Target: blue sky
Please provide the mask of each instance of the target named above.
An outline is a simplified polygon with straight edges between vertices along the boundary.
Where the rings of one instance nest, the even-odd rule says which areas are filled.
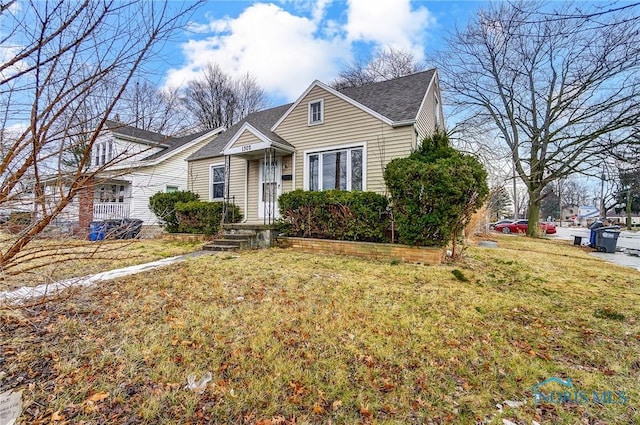
[[[430,55],[442,47],[444,35],[456,25],[463,26],[469,18],[485,2],[469,1],[355,0],[277,0],[273,1],[208,1],[194,16],[188,30],[180,38],[166,45],[162,55],[164,59],[156,70],[166,87],[182,85],[196,77],[207,62],[217,63],[228,73],[235,76],[249,72],[268,93],[272,103],[277,104],[292,101],[315,79],[330,83],[344,66],[356,58],[365,57],[375,48],[391,46],[412,51],[417,58],[428,61]]]

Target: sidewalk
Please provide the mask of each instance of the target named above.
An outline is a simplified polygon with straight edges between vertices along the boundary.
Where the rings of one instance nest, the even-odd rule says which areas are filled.
[[[77,287],[88,287],[98,282],[110,280],[159,268],[185,261],[190,258],[198,257],[204,255],[210,255],[216,253],[208,251],[198,251],[193,253],[167,258],[148,263],[112,270],[82,277],[72,278],[57,282],[41,285],[34,287],[23,287],[16,290],[0,292],[0,303],[18,304],[27,300],[38,297],[45,297],[55,295],[68,288]]]
[[[622,252],[612,253],[594,252],[589,254],[590,255],[618,265],[633,268],[640,271],[640,257],[628,255]]]

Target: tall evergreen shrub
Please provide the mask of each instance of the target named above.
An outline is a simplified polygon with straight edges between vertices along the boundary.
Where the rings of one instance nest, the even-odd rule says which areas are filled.
[[[436,133],[431,137],[425,138],[419,147],[406,158],[393,159],[386,167],[384,177],[392,198],[392,209],[400,243],[422,246],[445,246],[460,233],[475,210],[480,207],[489,191],[486,180],[487,174],[481,163],[472,156],[463,154],[451,147],[447,136],[442,133]]]

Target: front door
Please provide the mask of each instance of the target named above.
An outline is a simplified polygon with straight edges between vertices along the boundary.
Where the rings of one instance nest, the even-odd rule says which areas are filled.
[[[276,157],[269,162],[268,160],[260,160],[259,187],[259,201],[258,210],[259,218],[279,218],[279,213],[277,200],[281,193],[281,157]]]

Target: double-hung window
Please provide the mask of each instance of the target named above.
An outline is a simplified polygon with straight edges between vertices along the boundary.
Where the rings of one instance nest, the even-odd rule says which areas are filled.
[[[309,190],[328,190],[332,189],[347,190],[362,190],[363,186],[363,146],[347,148],[309,154],[307,157],[308,176]]]
[[[211,167],[211,199],[224,199],[225,183],[225,165],[216,165]]]
[[[324,121],[324,113],[323,109],[324,103],[322,99],[310,102],[308,105],[308,125],[322,124]]]
[[[94,144],[95,154],[95,160],[93,165],[104,165],[108,162],[114,159],[114,144],[114,141],[104,142]]]

